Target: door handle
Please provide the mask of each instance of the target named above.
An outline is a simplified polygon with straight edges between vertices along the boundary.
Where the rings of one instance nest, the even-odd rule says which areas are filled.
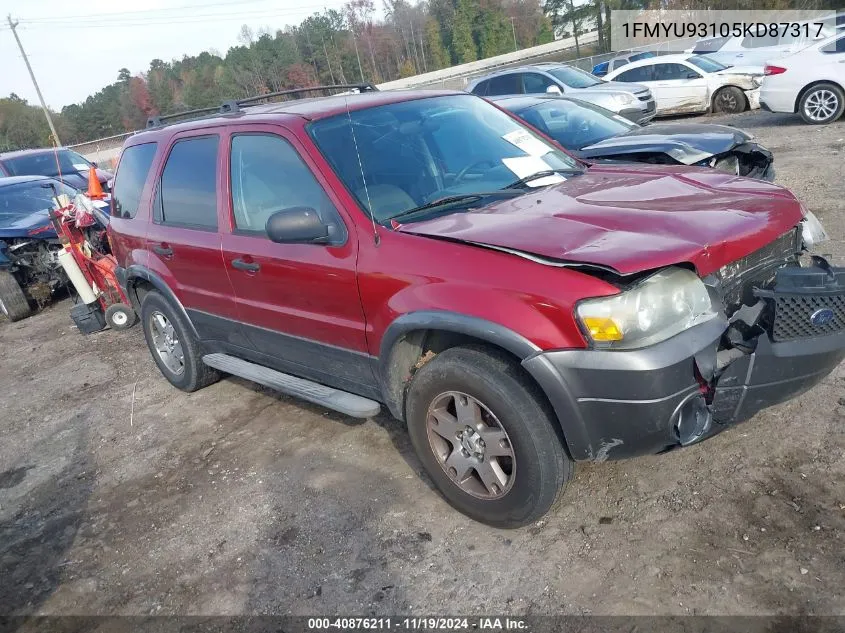
[[[163,244],[154,245],[152,249],[155,253],[161,256],[166,257],[171,257],[173,254],[173,250],[168,245],[163,243]]]
[[[249,272],[258,272],[260,269],[260,265],[256,262],[248,262],[242,259],[238,258],[231,261],[233,267],[237,269]]]

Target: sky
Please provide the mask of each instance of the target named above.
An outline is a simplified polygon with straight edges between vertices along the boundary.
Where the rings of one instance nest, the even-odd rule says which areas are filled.
[[[120,0],[0,0],[0,96],[7,96],[12,92],[34,104],[38,104],[37,95],[6,19],[7,13],[20,22],[17,30],[48,106],[58,111],[65,105],[82,102],[90,95],[116,80],[120,69],[126,67],[134,74],[146,71],[151,60],[157,58],[167,61],[211,49],[224,55],[230,46],[238,45],[238,35],[243,23],[256,30],[264,26],[274,31],[287,25],[296,25],[311,14],[327,8],[339,9],[347,0],[146,0],[139,2]]]

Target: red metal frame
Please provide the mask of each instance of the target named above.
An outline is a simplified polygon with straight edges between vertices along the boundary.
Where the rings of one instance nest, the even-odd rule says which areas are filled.
[[[59,238],[66,250],[70,252],[92,288],[99,292],[98,301],[103,311],[115,303],[123,303],[129,305],[129,301],[119,284],[115,275],[117,260],[110,254],[102,253],[94,249],[80,224],[84,225],[87,212],[79,212],[72,201],[69,205],[50,212],[50,217]],[[102,228],[103,240],[108,240],[105,228]]]

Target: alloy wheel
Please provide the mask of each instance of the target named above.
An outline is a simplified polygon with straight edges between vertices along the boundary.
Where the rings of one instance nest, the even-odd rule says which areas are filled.
[[[181,375],[185,370],[185,359],[183,349],[172,324],[166,316],[157,310],[150,315],[149,324],[153,345],[159,357],[169,371],[176,375]]]
[[[822,122],[831,118],[837,111],[839,107],[839,99],[835,93],[826,89],[820,89],[811,93],[807,98],[804,105],[804,111],[807,117],[816,122]]]
[[[492,411],[478,399],[462,392],[450,391],[441,394],[434,398],[427,411],[426,424],[429,445],[439,464],[453,482],[463,491],[475,497],[486,500],[501,498],[510,490],[515,479],[516,463],[513,447],[506,431]]]

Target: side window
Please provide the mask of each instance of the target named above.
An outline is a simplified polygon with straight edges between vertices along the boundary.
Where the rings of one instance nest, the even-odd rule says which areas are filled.
[[[613,61],[613,69],[619,68],[629,63],[629,60],[625,58],[620,58]]]
[[[157,143],[148,143],[126,147],[123,151],[115,178],[113,193],[112,215],[119,218],[130,219],[136,216],[142,193],[154,157],[157,149]]]
[[[697,72],[681,64],[667,63],[654,65],[654,81],[670,81],[692,78],[692,75],[701,76]]]
[[[552,85],[556,85],[548,78],[538,73],[521,73],[525,93],[528,94],[545,93],[547,88]]]
[[[495,77],[489,80],[488,90],[487,94],[491,96],[500,95],[519,94],[522,92],[521,87],[520,75],[516,73],[512,73]]]
[[[819,49],[822,53],[831,54],[840,54],[845,53],[845,37],[841,37],[836,40],[827,44]]]
[[[215,135],[181,140],[173,145],[162,173],[159,191],[160,216],[162,223],[193,228],[217,229],[217,201],[216,170],[219,141],[219,137]]]
[[[630,69],[622,73],[614,79],[615,81],[626,82],[638,82],[653,81],[653,66],[649,65]]]
[[[266,134],[245,134],[233,136],[231,143],[230,170],[232,203],[236,230],[264,234],[267,220],[273,213],[290,207],[308,207],[314,209],[325,223],[332,223],[340,227],[344,226],[338,212],[313,174],[290,143],[278,136]]]

